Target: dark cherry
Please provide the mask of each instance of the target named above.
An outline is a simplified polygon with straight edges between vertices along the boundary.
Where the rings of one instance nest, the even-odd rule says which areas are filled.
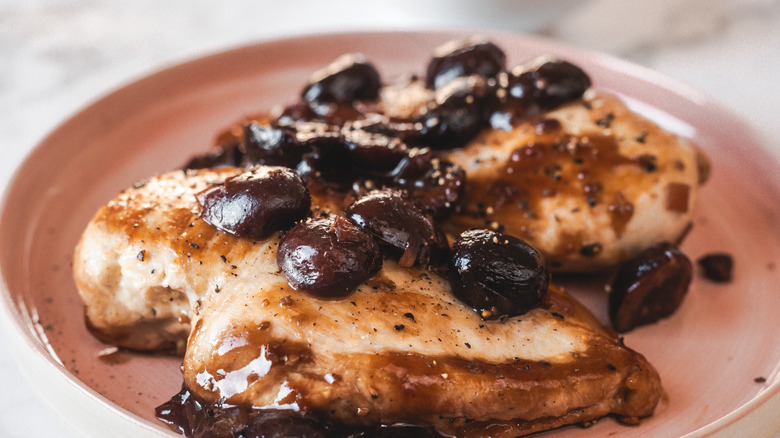
[[[531,74],[523,74],[528,72],[519,71],[517,72],[512,71],[507,73],[506,80],[506,98],[523,104],[525,106],[530,106],[534,103],[533,101],[536,91],[534,80],[534,76]]]
[[[705,277],[710,280],[716,282],[726,283],[732,281],[733,259],[731,255],[726,253],[713,253],[711,254],[706,254],[697,260],[698,265],[702,268]]]
[[[292,287],[323,297],[336,297],[348,295],[352,290],[379,271],[382,265],[382,258],[379,247],[372,237],[343,217],[338,216],[317,219],[298,224],[286,233],[279,243],[277,262]]]
[[[539,108],[535,100],[535,90],[533,80],[530,75],[516,74],[509,72],[501,72],[498,77],[492,93],[487,96],[485,114],[489,124],[494,129],[501,129],[510,132],[518,122],[533,117],[539,113]]]
[[[381,83],[380,75],[371,63],[370,64],[362,54],[345,54],[326,67],[314,73],[311,78],[310,82],[301,93],[301,100],[314,105],[315,112],[318,105],[337,104],[349,104],[359,100],[373,100],[377,99]]]
[[[218,146],[214,151],[194,156],[183,165],[183,169],[200,169],[224,166],[242,166],[244,159],[244,155],[241,149],[241,144],[238,141],[227,144]]]
[[[288,127],[299,122],[322,121],[322,118],[311,108],[307,102],[298,101],[290,105],[286,106],[276,120],[274,125]]]
[[[315,122],[324,123],[334,127],[340,127],[348,122],[365,118],[367,109],[359,105],[339,104],[322,104],[302,102],[298,102],[285,108],[274,123],[278,126],[287,126],[296,124],[298,122]]]
[[[286,126],[282,126],[283,129],[289,129],[294,135],[296,141],[302,145],[308,150],[317,149],[326,149],[342,147],[343,141],[340,128],[334,125],[320,121],[298,121]]]
[[[245,163],[242,141],[242,135],[240,129],[231,128],[220,133],[217,137],[212,150],[206,153],[191,157],[183,167],[183,169],[199,169],[226,166],[242,167]]]
[[[350,159],[345,149],[338,147],[331,148],[319,148],[304,155],[295,170],[301,177],[311,192],[322,193],[334,192],[339,193],[346,193],[350,191],[357,177],[350,165]]]
[[[244,144],[244,150],[247,162],[251,164],[274,165],[278,166],[293,167],[300,161],[307,148],[296,139],[294,131],[262,125],[255,123],[249,123],[244,126],[243,134]]]
[[[495,76],[501,71],[505,69],[506,57],[502,50],[492,42],[476,39],[469,39],[460,41],[451,41],[435,49],[433,56],[428,66],[425,82],[427,89],[439,89],[456,78],[464,76],[477,75],[487,79]]]
[[[429,149],[412,149],[392,173],[393,179],[393,185],[403,188],[408,192],[411,199],[419,206],[438,220],[446,218],[455,208],[462,197],[465,189],[466,179],[466,173],[461,167],[442,159],[434,152]]]
[[[212,186],[197,194],[197,199],[201,207],[203,219],[218,228],[234,235],[259,239],[265,238],[274,232],[285,229],[309,214],[311,200],[308,191],[301,178],[290,169],[280,167],[256,166],[241,174],[227,179],[224,184]]]
[[[420,124],[420,136],[419,140],[422,144],[438,149],[448,149],[455,148],[465,145],[479,133],[483,126],[484,112],[484,103],[486,92],[486,85],[483,79],[477,76],[469,76],[455,79],[437,91],[432,106],[414,120]]]
[[[683,301],[692,278],[692,263],[677,247],[670,243],[664,242],[652,246],[621,266],[612,283],[609,299],[609,314],[613,326],[619,333],[627,332],[638,326],[652,323],[675,312]]]
[[[492,231],[475,229],[464,232],[455,240],[449,268],[450,280],[454,294],[481,314],[484,319],[491,319],[516,316],[523,314],[545,302],[550,275],[544,260],[540,253],[534,248],[517,238]]]
[[[233,438],[240,435],[245,428],[250,416],[246,409],[234,406],[228,407],[206,403],[199,400],[194,394],[184,388],[167,402],[159,406],[155,410],[157,418],[168,425],[172,429],[188,437],[197,438]]]
[[[349,156],[351,165],[362,172],[375,174],[380,173],[385,174],[393,170],[403,158],[407,156],[409,148],[405,143],[398,138],[379,133],[374,133],[351,126],[347,126],[343,131],[343,140]]]
[[[366,114],[363,119],[352,121],[349,125],[351,129],[356,129],[377,134],[382,134],[389,137],[394,137],[408,143],[417,143],[420,136],[419,125],[409,120],[392,118],[377,114]]]
[[[591,85],[591,80],[585,72],[575,65],[563,60],[551,59],[553,60],[535,60],[537,67],[521,73],[518,82],[524,84],[529,83],[533,84],[533,100],[543,109],[551,109],[580,98]],[[517,93],[521,92],[517,89]]]
[[[446,238],[433,221],[432,217],[426,214],[407,198],[404,192],[394,189],[374,190],[345,209],[345,215],[356,225],[372,235],[381,243],[391,248],[399,256],[399,264],[404,267],[412,267],[415,263],[425,266],[432,264],[439,264],[445,259],[449,249]]]

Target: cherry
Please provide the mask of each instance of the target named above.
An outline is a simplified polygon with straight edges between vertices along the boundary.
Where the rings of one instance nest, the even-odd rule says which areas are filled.
[[[673,314],[679,307],[687,293],[692,277],[692,263],[675,245],[663,241],[647,249],[621,266],[613,280],[609,297],[609,314],[613,326],[619,333],[627,332],[638,326],[649,324]]]
[[[359,285],[379,271],[382,265],[382,258],[379,247],[372,237],[343,217],[327,217],[300,223],[287,232],[281,240],[278,247],[277,262],[292,287],[322,297],[339,297],[347,295]]]
[[[376,69],[366,59],[363,54],[345,54],[338,58],[334,62],[313,74],[310,82],[301,93],[301,99],[317,110],[317,106],[331,104],[350,104],[358,100],[376,100],[382,83],[380,77]]]
[[[301,178],[290,169],[280,167],[259,166],[251,168],[242,174],[229,178],[223,184],[211,186],[195,196],[201,207],[203,219],[216,227],[233,235],[261,239],[268,237],[273,232],[285,229],[309,214],[311,200],[308,191]]]
[[[543,109],[553,109],[563,104],[580,98],[591,85],[591,81],[585,72],[575,65],[564,60],[539,58],[535,61],[536,67],[519,74],[516,84],[523,84],[514,86],[514,93],[521,97],[525,93],[530,92],[535,103]],[[533,84],[533,89],[527,90],[528,84]],[[522,93],[519,88],[523,88]]]
[[[185,169],[201,169],[225,166],[241,166],[244,160],[244,155],[240,147],[240,143],[236,142],[229,144],[221,145],[214,151],[194,156],[188,160],[182,168]]]
[[[275,165],[289,167],[294,167],[300,160],[306,148],[297,140],[294,131],[266,126],[255,123],[249,123],[244,126],[243,132],[244,148],[247,161],[252,164]]]
[[[439,149],[449,149],[463,146],[476,136],[482,130],[484,115],[484,102],[487,89],[484,80],[476,76],[456,78],[437,91],[433,104],[427,111],[417,117],[415,121],[420,124],[419,142],[427,146]]]
[[[361,173],[386,173],[394,169],[401,160],[407,156],[409,147],[398,138],[379,133],[374,133],[351,126],[347,126],[343,131],[343,143],[347,150],[353,167],[361,170]]]
[[[408,199],[404,192],[394,189],[374,190],[345,209],[345,215],[355,224],[372,235],[380,242],[400,255],[399,264],[404,267],[410,267],[417,263],[424,266],[434,263],[440,263],[446,256],[449,249],[447,239],[430,216],[424,213]]]
[[[733,259],[731,255],[726,253],[711,253],[703,256],[697,260],[698,265],[702,268],[705,277],[710,280],[715,282],[726,283],[732,281]]]
[[[487,79],[495,76],[501,71],[505,69],[506,57],[502,50],[493,43],[473,38],[465,40],[449,42],[435,49],[434,55],[428,65],[425,83],[428,89],[437,89],[441,88],[456,78],[466,76],[477,75]]]
[[[475,229],[464,232],[455,240],[449,267],[450,281],[454,294],[481,314],[484,319],[492,319],[522,315],[545,302],[550,275],[544,260],[539,252],[529,245],[517,238],[492,231]]]
[[[446,218],[455,208],[463,195],[466,182],[466,173],[461,167],[442,159],[434,152],[429,149],[412,149],[405,158],[401,161],[393,172],[393,185],[405,189],[415,203],[438,220]]]

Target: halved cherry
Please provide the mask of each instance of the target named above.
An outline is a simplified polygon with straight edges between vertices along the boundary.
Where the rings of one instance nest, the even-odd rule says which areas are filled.
[[[277,262],[292,287],[323,297],[339,297],[347,295],[354,289],[381,269],[382,259],[380,248],[371,236],[343,217],[337,216],[316,219],[309,222],[302,222],[288,231],[280,241],[277,256]]]
[[[670,243],[664,241],[649,248],[624,264],[617,273],[613,281],[609,299],[609,314],[613,326],[619,333],[627,332],[639,326],[655,322],[672,314],[679,308],[688,290],[692,277],[692,263],[677,247]]]
[[[236,236],[262,239],[274,232],[286,229],[309,214],[311,199],[309,193],[300,176],[286,167],[256,166],[239,175],[227,179],[224,184],[214,185],[197,194],[196,198],[201,207],[203,219],[218,228]]]
[[[345,210],[345,215],[355,224],[372,235],[399,257],[399,264],[404,267],[410,267],[416,264],[422,265],[439,264],[445,260],[449,249],[447,240],[430,215],[426,214],[411,201],[403,191],[392,189],[374,190],[359,199]]]

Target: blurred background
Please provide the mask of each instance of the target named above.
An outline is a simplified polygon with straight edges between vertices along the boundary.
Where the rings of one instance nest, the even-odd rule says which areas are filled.
[[[661,72],[701,90],[763,134],[767,148],[780,159],[780,95],[777,84],[780,70],[780,0],[545,0],[399,0],[389,1],[329,0],[289,0],[284,2],[177,0],[100,1],[96,0],[0,0],[0,189],[4,189],[14,170],[37,142],[68,117],[110,91],[157,70],[196,57],[228,48],[292,35],[349,30],[410,29],[496,29],[544,35],[572,45],[603,51]],[[3,377],[4,397],[0,397],[0,437],[69,436],[42,402],[36,399],[4,346],[5,340],[0,336],[0,373]]]

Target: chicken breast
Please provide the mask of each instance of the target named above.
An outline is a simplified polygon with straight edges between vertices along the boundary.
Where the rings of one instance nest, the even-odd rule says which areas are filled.
[[[425,269],[404,269],[388,259],[380,272],[343,299],[320,299],[291,288],[275,262],[278,233],[261,242],[229,235],[202,221],[194,194],[241,171],[235,168],[165,173],[128,189],[102,208],[88,225],[74,255],[74,273],[92,330],[102,339],[118,345],[141,350],[182,347],[187,342],[183,368],[185,386],[204,402],[243,405],[269,409],[290,409],[313,413],[347,424],[414,423],[434,426],[442,433],[466,437],[510,437],[598,418],[611,413],[630,419],[651,415],[661,395],[660,378],[645,358],[623,345],[565,292],[552,286],[545,306],[504,321],[483,321],[473,310],[452,296],[446,280]]]
[[[699,185],[707,179],[707,160],[693,144],[670,133],[631,110],[618,97],[590,89],[582,98],[518,124],[496,121],[506,129],[485,129],[464,147],[443,152],[444,157],[462,167],[468,175],[465,198],[461,211],[447,222],[447,230],[455,234],[472,227],[491,228],[525,239],[543,253],[555,271],[586,272],[604,269],[626,261],[654,244],[665,241],[678,242],[690,227]],[[382,111],[393,117],[409,117],[421,111],[434,96],[418,80],[386,87],[382,95]]]
[[[468,175],[464,210],[448,224],[451,229],[458,230],[476,226],[498,228],[524,239],[544,253],[553,268],[560,271],[593,271],[619,264],[658,242],[678,242],[690,226],[699,185],[706,177],[700,168],[703,160],[693,145],[663,130],[653,123],[632,112],[619,100],[612,95],[591,93],[586,98],[545,114],[536,121],[523,123],[509,130],[487,130],[465,147],[451,152],[446,157],[464,168]]]

